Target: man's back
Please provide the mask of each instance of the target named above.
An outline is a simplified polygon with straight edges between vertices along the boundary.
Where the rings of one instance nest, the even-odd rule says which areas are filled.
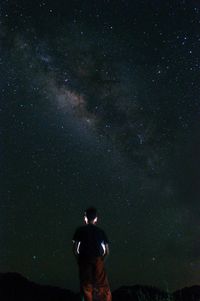
[[[91,258],[95,257],[104,256],[105,250],[105,245],[108,244],[108,240],[106,235],[104,231],[95,225],[91,224],[87,224],[87,225],[79,227],[76,231],[74,235],[73,240],[77,242],[80,242],[78,248],[78,253],[79,253],[81,257],[87,257]]]

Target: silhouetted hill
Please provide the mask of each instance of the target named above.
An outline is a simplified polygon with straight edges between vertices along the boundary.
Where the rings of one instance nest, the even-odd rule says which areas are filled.
[[[18,300],[23,301],[80,301],[79,295],[69,290],[51,286],[47,285],[41,285],[30,281],[18,273],[0,273],[0,301],[14,301]],[[123,286],[113,292],[113,301],[200,301],[200,286],[187,287],[170,294],[157,288],[150,286],[135,285],[133,286]]]
[[[0,273],[0,301],[8,301],[6,300],[13,301],[17,300],[24,301],[46,301],[44,300],[53,301],[73,301],[77,300],[77,296],[72,292],[68,290],[55,287],[47,285],[43,285],[37,284],[27,279],[21,275],[17,273]]]
[[[175,292],[174,291],[173,297],[174,295],[174,301],[180,301],[178,300],[185,301],[200,301],[200,286],[193,286],[191,287],[187,287],[182,289]]]
[[[171,301],[172,299],[172,295],[152,286],[147,286],[136,285],[132,286],[123,286],[113,292],[113,301],[162,301]]]

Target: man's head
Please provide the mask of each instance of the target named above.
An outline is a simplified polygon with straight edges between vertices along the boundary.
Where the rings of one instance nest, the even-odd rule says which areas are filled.
[[[91,224],[95,224],[97,221],[97,212],[96,208],[92,207],[90,207],[86,209],[84,219],[86,224],[91,223]]]

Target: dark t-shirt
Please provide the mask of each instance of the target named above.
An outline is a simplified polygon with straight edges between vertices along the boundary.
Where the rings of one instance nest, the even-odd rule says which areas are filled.
[[[78,252],[81,257],[96,257],[103,256],[104,252],[104,245],[108,243],[108,239],[104,231],[98,227],[92,224],[89,224],[78,228],[75,232],[73,237],[73,241],[80,242],[80,244],[78,248]]]

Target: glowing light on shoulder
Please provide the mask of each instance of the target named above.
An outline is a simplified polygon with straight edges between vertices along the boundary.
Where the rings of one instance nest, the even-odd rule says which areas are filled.
[[[106,252],[106,248],[104,242],[101,242],[101,246],[102,246],[104,252],[103,254],[104,256]]]

